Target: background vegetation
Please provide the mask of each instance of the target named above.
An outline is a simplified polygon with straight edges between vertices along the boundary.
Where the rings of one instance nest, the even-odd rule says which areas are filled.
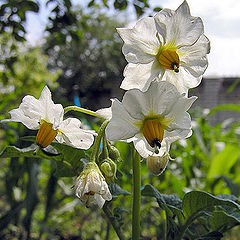
[[[109,8],[111,12],[125,10],[131,5],[135,10],[137,18],[145,12],[157,12],[160,8],[152,9],[146,0],[129,1],[125,0],[105,1],[89,1],[87,10],[83,10],[80,6],[73,7],[70,0],[50,0],[46,2],[52,9],[46,29],[46,36],[42,45],[35,47],[29,47],[25,40],[26,12],[39,12],[39,5],[38,1],[16,0],[4,1],[0,8],[0,52],[0,119],[9,118],[8,111],[18,106],[25,95],[33,95],[37,98],[46,83],[53,92],[53,98],[55,102],[61,103],[65,106],[75,104],[94,110],[109,106],[111,97],[121,98],[123,92],[119,90],[123,70],[126,63],[121,52],[122,43],[114,28],[127,24],[128,18],[123,21],[116,20],[113,14],[106,14]],[[75,196],[72,188],[77,170],[61,171],[61,167],[57,161],[50,161],[50,157],[40,156],[36,158],[21,156],[17,150],[13,158],[4,151],[8,145],[20,148],[29,147],[32,143],[21,138],[25,136],[34,136],[36,132],[28,130],[20,123],[0,124],[0,152],[3,152],[0,165],[0,239],[118,239],[104,213],[99,209],[85,208]],[[204,116],[203,110],[195,108],[192,112],[193,124],[193,136],[186,140],[173,144],[170,152],[175,161],[170,162],[166,171],[159,177],[153,176],[146,167],[146,163],[142,160],[142,187],[151,183],[161,194],[177,194],[182,199],[185,193],[191,190],[203,190],[214,195],[231,194],[233,200],[237,201],[240,193],[239,154],[240,122],[220,123],[214,126],[209,126],[209,119],[215,110]],[[129,144],[117,142],[115,146],[119,149],[121,156],[118,165],[119,172],[116,182],[123,190],[115,191],[117,195],[110,204],[115,218],[128,239],[131,233],[129,216],[131,207],[131,156]],[[162,220],[167,217],[158,206],[164,208],[155,192],[145,187],[143,191],[141,219],[142,239],[163,239],[165,226]],[[216,213],[211,212],[212,216],[206,215],[194,222],[199,236],[214,231],[224,234],[224,239],[238,239],[238,226],[226,234],[225,231],[239,224],[239,216],[236,215],[223,219],[224,224],[212,220]],[[97,130],[100,124],[99,120],[78,114],[74,114],[86,124]],[[81,158],[86,156],[79,152],[78,159],[68,159],[78,165]],[[231,107],[239,112],[239,104]],[[62,154],[66,155],[70,150],[66,148]],[[204,239],[221,239],[216,237]],[[209,222],[202,226],[203,221]]]

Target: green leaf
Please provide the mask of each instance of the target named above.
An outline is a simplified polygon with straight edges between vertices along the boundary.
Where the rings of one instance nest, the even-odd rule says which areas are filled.
[[[139,17],[144,13],[143,8],[137,5],[138,4],[133,4],[137,15],[137,17]]]
[[[231,179],[225,176],[220,177],[225,181],[227,185],[231,192],[231,194],[237,197],[239,196],[240,192],[239,186],[233,182],[232,181]]]
[[[86,157],[84,150],[79,149],[63,144],[58,143],[53,141],[52,146],[57,149],[57,151],[61,153],[64,161],[69,163],[76,172],[80,173],[82,169],[83,163],[81,159],[87,158]]]
[[[159,207],[166,211],[169,216],[173,216],[173,212],[176,214],[181,224],[182,223],[184,222],[183,215],[181,208],[181,201],[178,195],[174,194],[170,195],[164,194],[160,194],[158,190],[153,187],[153,186],[149,184],[145,186],[144,187],[141,192],[142,195],[145,196],[155,197],[159,205]]]
[[[162,8],[160,7],[156,7],[152,10],[155,12],[158,12],[162,10]]]
[[[114,183],[110,183],[108,184],[109,188],[110,191],[113,196],[122,195],[129,195],[131,194],[127,191],[121,188],[118,184]]]
[[[224,211],[215,211],[214,210],[213,215],[209,220],[210,225],[212,229],[216,229],[217,230],[225,226],[232,225],[232,226],[239,225],[240,223],[240,213],[236,214],[231,214],[227,213]]]
[[[26,157],[41,158],[54,160],[59,161],[61,161],[62,157],[59,155],[52,157],[48,155],[45,154],[41,151],[36,152],[36,154],[34,153],[35,151],[38,147],[36,144],[32,144],[31,146],[21,149],[14,146],[10,146],[6,147],[0,155],[0,158],[15,157]]]
[[[55,169],[54,176],[59,177],[57,178],[62,177],[72,177],[76,176],[76,173],[68,163],[64,161],[65,162],[55,162]]]
[[[184,195],[182,203],[182,207],[184,215],[184,216],[189,222],[191,225],[191,221],[188,218],[190,218],[193,220],[197,215],[197,217],[201,215],[200,212],[207,209],[208,208],[216,206],[230,206],[237,209],[240,209],[240,206],[236,203],[231,200],[226,199],[226,197],[224,194],[224,198],[220,196],[216,197],[206,192],[200,191],[191,191]]]
[[[238,111],[239,113],[240,109],[240,105],[232,104],[226,104],[222,105],[219,105],[215,107],[210,110],[209,115],[213,115],[216,113],[214,112],[226,110],[234,111]]]
[[[91,0],[90,2],[89,0],[88,7],[92,7],[94,5],[95,1],[96,0]]]
[[[223,236],[224,235],[220,232],[214,231],[212,232],[211,232],[207,234],[196,239],[197,240],[220,240]]]
[[[50,146],[53,146],[57,151],[57,152],[61,154],[61,160],[66,162],[70,164],[76,173],[77,171],[78,175],[82,170],[83,162],[80,160],[86,158],[86,156],[84,150],[78,149],[68,145],[59,143],[57,141],[53,141]],[[35,137],[33,136],[28,136],[26,137],[22,137],[21,140],[33,142],[35,142]],[[45,149],[47,149],[46,147]]]
[[[224,150],[223,150],[219,153],[212,159],[208,174],[207,175],[208,178],[210,178],[221,175],[226,175],[235,163],[237,162],[240,151],[239,145],[229,144],[225,146]]]
[[[56,161],[56,175],[60,177],[67,177],[79,175],[82,169],[83,163],[82,159],[86,158],[84,150],[79,149],[63,144],[56,142],[51,142],[53,143],[46,148],[36,151],[39,147],[35,144],[33,144],[29,147],[21,149],[17,148],[18,147],[10,146],[6,147],[0,155],[0,157],[4,158],[9,157],[28,157],[46,159],[52,160]],[[26,141],[35,142],[35,137],[31,136],[20,138]]]

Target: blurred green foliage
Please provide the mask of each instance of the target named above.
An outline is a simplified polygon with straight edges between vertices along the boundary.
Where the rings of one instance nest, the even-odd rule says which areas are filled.
[[[119,96],[122,91],[118,90],[122,79],[122,73],[126,62],[121,52],[122,42],[117,33],[115,28],[123,25],[110,16],[105,16],[99,9],[92,10],[88,13],[84,13],[81,8],[77,8],[74,12],[78,20],[72,23],[71,27],[79,37],[74,37],[67,31],[61,31],[48,35],[44,45],[45,53],[49,56],[48,63],[49,69],[55,71],[61,69],[62,73],[58,79],[60,87],[56,93],[56,97],[69,102],[73,102],[75,96],[80,96],[81,105],[96,111],[98,108],[110,105],[109,99],[114,96]]]

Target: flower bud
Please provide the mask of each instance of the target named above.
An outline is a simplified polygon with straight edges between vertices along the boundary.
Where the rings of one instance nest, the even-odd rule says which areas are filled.
[[[168,163],[169,159],[168,153],[167,155],[163,155],[162,157],[158,156],[149,156],[147,159],[147,166],[150,171],[152,174],[157,176],[161,174],[165,169]]]
[[[101,164],[100,168],[107,182],[108,182],[113,178],[116,176],[117,166],[110,158],[106,158]]]
[[[120,155],[119,151],[116,147],[109,144],[107,145],[108,149],[109,158],[111,158],[114,162],[115,160],[115,162],[120,160]]]

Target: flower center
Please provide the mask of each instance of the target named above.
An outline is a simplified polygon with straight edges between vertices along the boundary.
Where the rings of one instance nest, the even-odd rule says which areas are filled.
[[[156,120],[147,120],[144,124],[142,131],[143,134],[145,138],[151,147],[156,148],[154,147],[161,148],[161,143],[163,138],[164,132],[164,130],[162,126],[159,121],[155,119]]]
[[[178,73],[179,71],[179,62],[180,62],[178,54],[177,55],[176,51],[168,49],[166,49],[162,51],[158,57],[158,60],[159,62],[165,69],[174,70],[174,72]]]
[[[36,143],[43,148],[44,148],[51,144],[54,139],[55,138],[57,134],[57,130],[54,130],[51,123],[44,122],[41,124],[36,137]]]

